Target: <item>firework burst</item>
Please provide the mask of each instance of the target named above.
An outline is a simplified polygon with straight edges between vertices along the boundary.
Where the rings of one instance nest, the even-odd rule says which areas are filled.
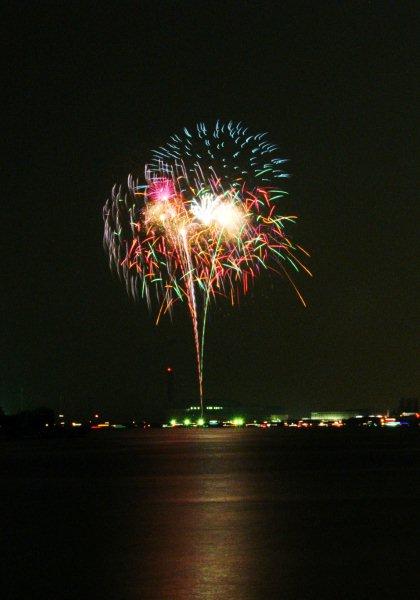
[[[267,141],[265,133],[252,134],[240,123],[217,124],[210,130],[201,122],[191,131],[184,127],[183,134],[174,134],[167,144],[154,151],[151,161],[145,165],[144,183],[129,177],[127,191],[115,186],[104,208],[104,244],[109,256],[110,264],[124,278],[128,292],[135,297],[145,298],[150,308],[154,297],[158,303],[157,322],[179,300],[187,303],[193,326],[201,408],[203,409],[203,359],[207,314],[210,301],[219,296],[228,297],[233,305],[237,303],[241,294],[246,293],[254,280],[264,269],[285,274],[304,305],[304,301],[288,270],[304,270],[311,274],[301,260],[307,253],[302,247],[292,243],[286,233],[286,226],[297,218],[292,215],[282,215],[280,211],[281,200],[286,194],[279,182],[288,175],[283,169],[285,160],[276,156],[277,146]]]

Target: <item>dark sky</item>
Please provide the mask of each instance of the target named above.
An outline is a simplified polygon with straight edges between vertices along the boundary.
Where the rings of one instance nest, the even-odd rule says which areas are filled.
[[[232,309],[227,301],[214,306],[209,317],[205,373],[207,397],[228,404],[279,404],[290,412],[322,408],[393,407],[401,396],[417,395],[416,357],[416,242],[414,150],[415,52],[414,2],[332,2],[308,3],[155,1],[126,3],[80,3],[10,4],[6,54],[9,67],[5,88],[9,103],[5,134],[9,144],[3,224],[6,302],[0,402],[8,411],[41,403],[69,411],[89,411],[97,407],[117,414],[144,413],[165,403],[164,367],[174,366],[176,398],[181,405],[197,398],[191,326],[184,305],[176,308],[172,325],[168,319],[157,328],[145,305],[130,302],[122,285],[111,275],[102,247],[102,207],[115,182],[124,182],[129,172],[140,176],[151,149],[163,143],[175,131],[198,120],[242,120],[254,131],[268,131],[289,161],[288,199],[283,212],[297,211],[299,219],[292,236],[312,252],[313,280],[301,274],[296,279],[310,306],[305,310],[281,278],[261,278],[239,307]]]

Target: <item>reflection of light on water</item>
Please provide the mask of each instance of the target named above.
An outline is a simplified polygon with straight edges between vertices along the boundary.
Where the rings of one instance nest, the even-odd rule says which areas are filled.
[[[194,532],[191,548],[192,552],[188,576],[191,598],[199,598],[205,600],[226,600],[236,598],[243,600],[253,598],[252,585],[247,587],[247,579],[252,572],[251,555],[252,537],[248,528],[246,505],[249,501],[256,500],[256,496],[249,494],[247,475],[233,477],[229,474],[218,474],[201,478],[197,487],[198,496],[190,501],[190,508],[198,525]]]
[[[138,592],[140,597],[168,600],[253,600],[255,569],[251,563],[256,541],[253,532],[259,531],[249,523],[249,506],[257,506],[258,492],[248,472],[240,469],[243,454],[236,451],[236,432],[196,430],[190,433],[183,430],[170,437],[172,448],[166,451],[173,461],[173,472],[142,477],[141,509],[138,513],[144,525],[138,540]],[[145,589],[143,582],[154,581],[154,587]],[[143,547],[147,548],[146,556],[142,555]]]

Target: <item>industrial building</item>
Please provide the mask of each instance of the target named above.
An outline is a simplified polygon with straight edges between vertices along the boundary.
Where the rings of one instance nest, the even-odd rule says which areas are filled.
[[[340,421],[345,420],[359,416],[363,416],[370,413],[363,409],[354,409],[348,410],[332,410],[311,412],[311,420],[334,421]]]
[[[257,421],[259,422],[263,421],[280,422],[287,420],[290,416],[278,406],[239,406],[225,405],[216,401],[207,403],[204,408],[204,417],[206,421],[229,421],[234,419],[240,417],[247,422]],[[186,419],[196,422],[201,416],[201,411],[200,407],[197,403],[181,408],[175,408],[168,412],[167,418],[168,422],[173,419],[181,423]]]

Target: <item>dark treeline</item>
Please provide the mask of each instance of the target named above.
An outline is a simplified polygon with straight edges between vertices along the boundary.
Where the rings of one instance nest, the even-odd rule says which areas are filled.
[[[6,415],[0,406],[0,435],[19,437],[38,436],[47,437],[68,431],[63,428],[58,429],[55,412],[53,409],[46,407],[39,407],[29,410],[24,410],[14,414]],[[80,429],[85,432],[85,427]]]

